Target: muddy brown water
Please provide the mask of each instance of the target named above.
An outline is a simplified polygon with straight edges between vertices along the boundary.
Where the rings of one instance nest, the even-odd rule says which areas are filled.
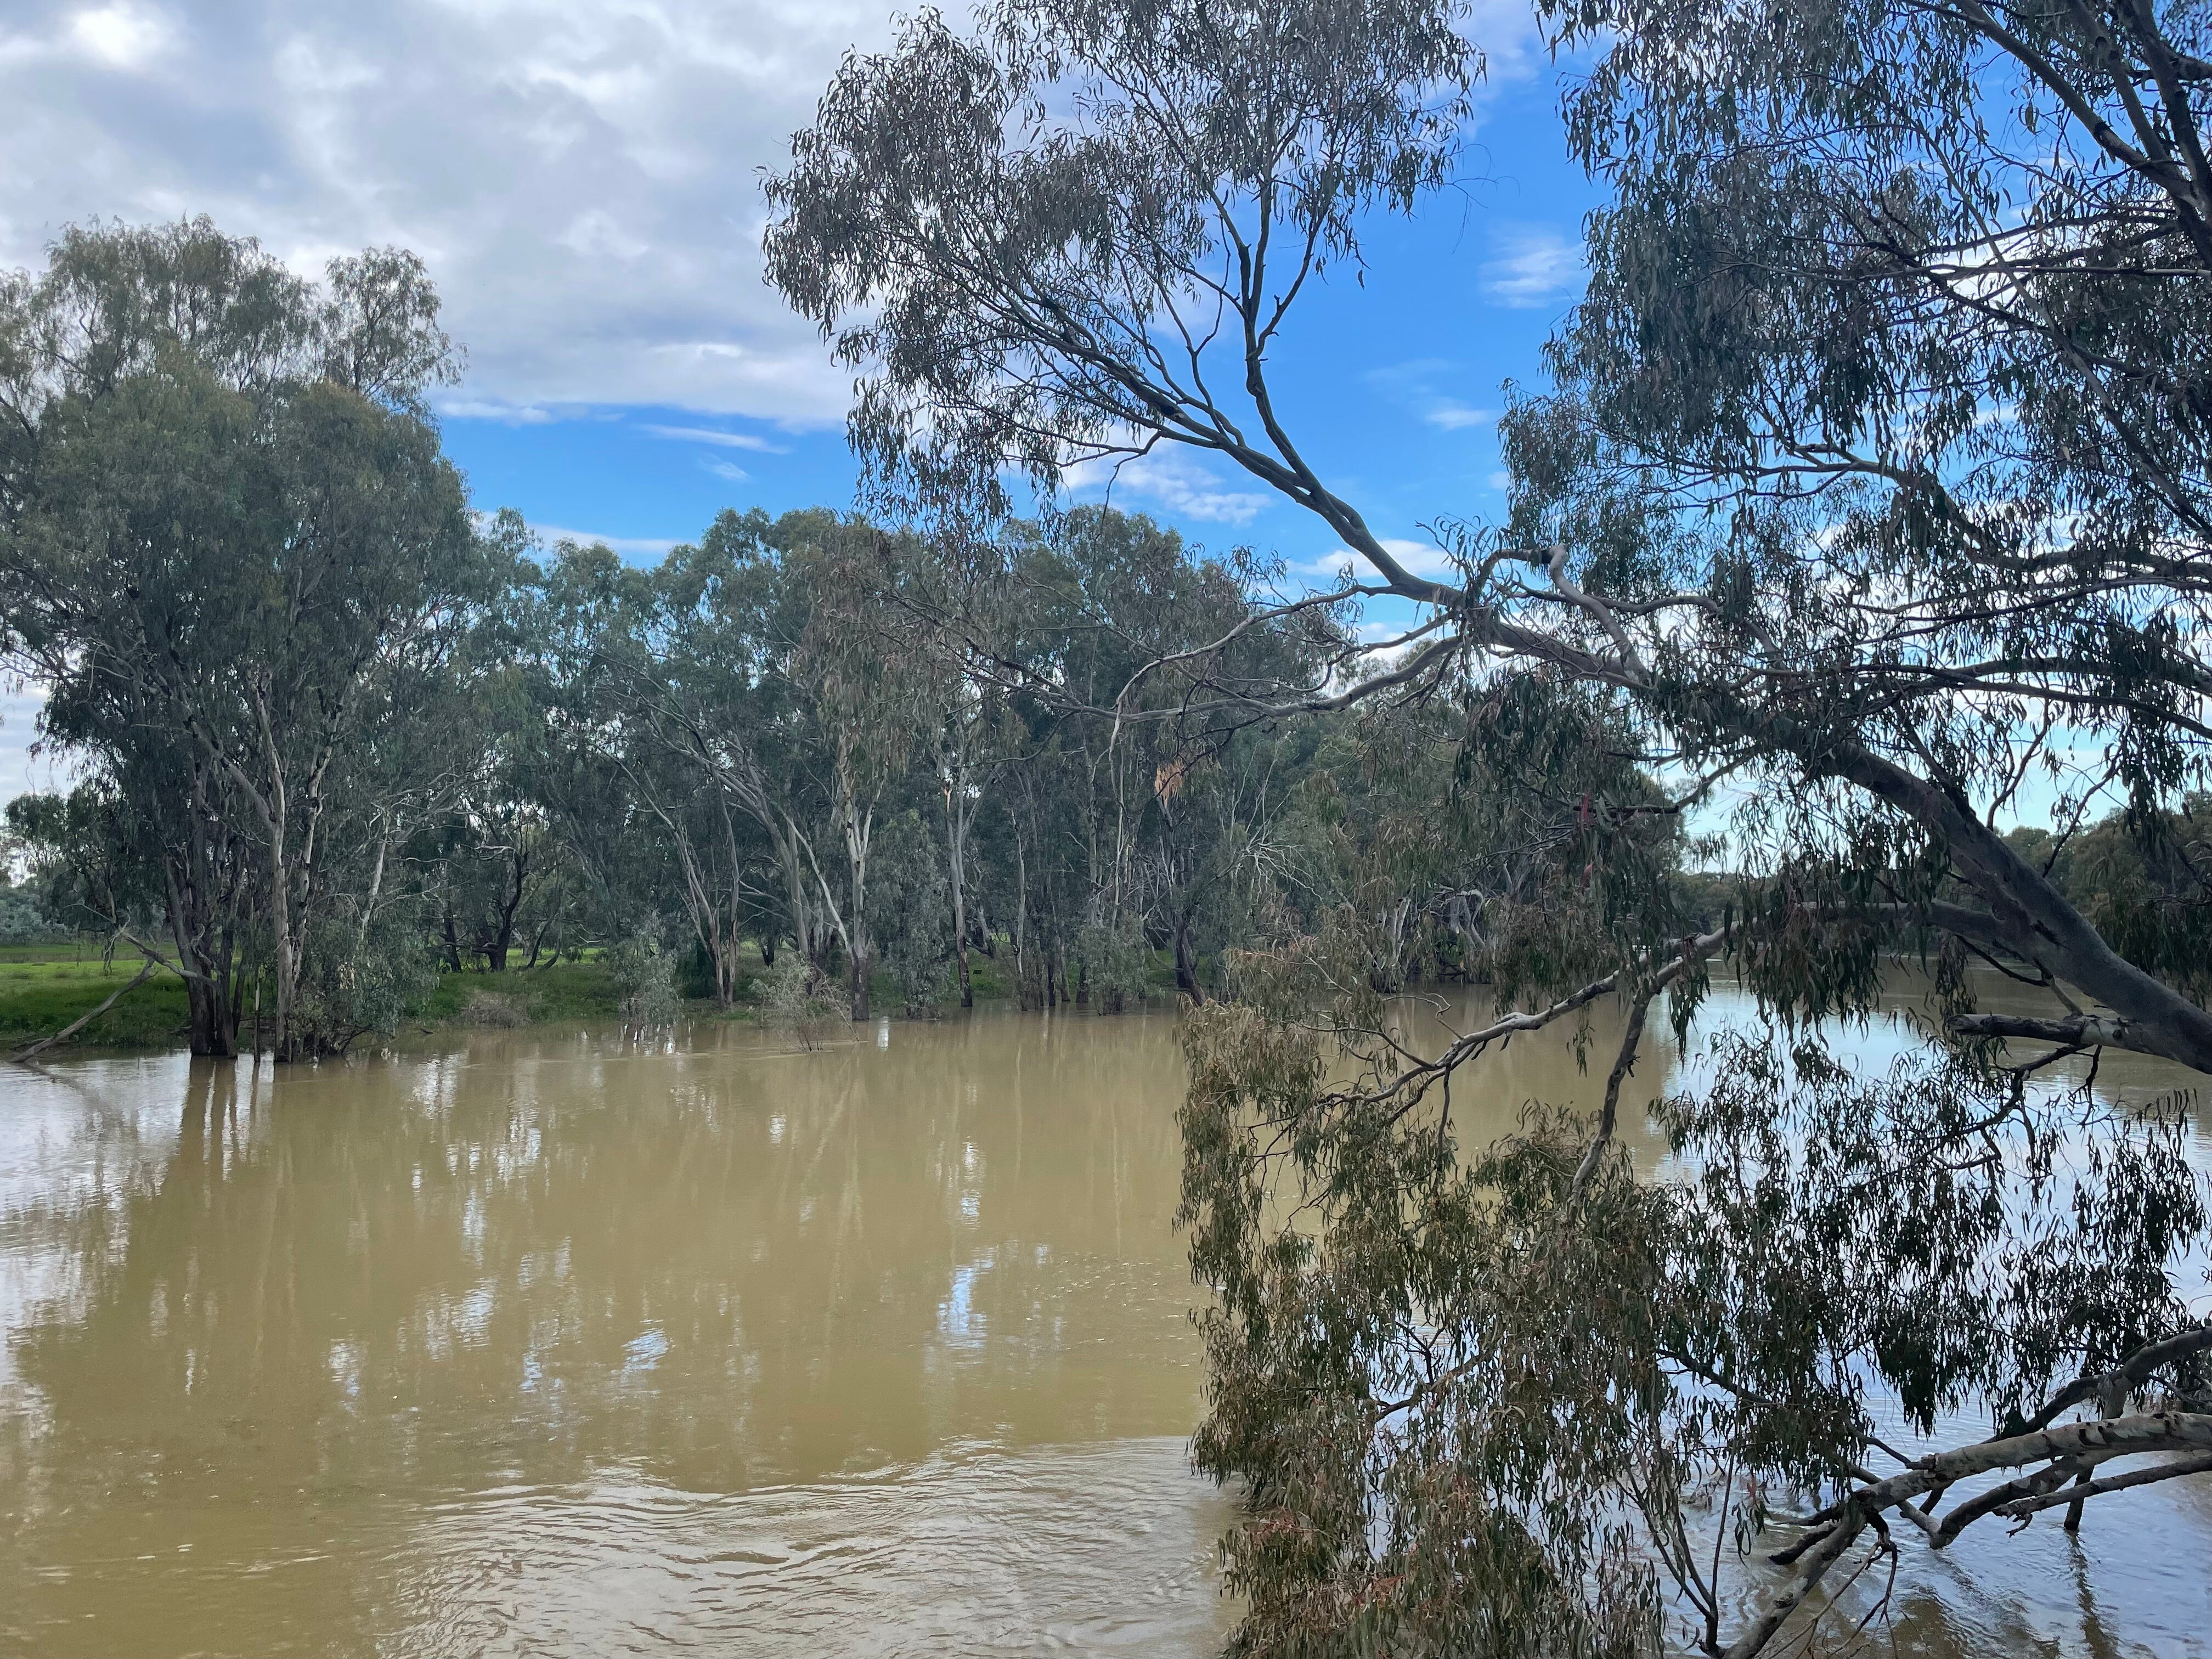
[[[10,1655],[714,1653],[718,1655],[1211,1654],[1233,1622],[1212,1564],[1231,1504],[1186,1467],[1201,1384],[1182,1243],[1173,1235],[1181,1066],[1171,1012],[1110,1018],[1015,1016],[861,1027],[811,1053],[730,1025],[701,1024],[647,1052],[600,1031],[483,1032],[447,1048],[281,1073],[160,1055],[0,1070],[0,1652]],[[2051,1526],[1966,1540],[1942,1561],[1914,1553],[1875,1650],[1960,1655],[2212,1653],[2212,1485],[2200,1480],[2109,1498],[2077,1542]],[[1478,1091],[1499,1126],[1529,1097],[1575,1100],[1590,1091],[1563,1042],[1519,1042]],[[2154,1068],[2108,1066],[2101,1086],[2122,1095],[2166,1086]]]

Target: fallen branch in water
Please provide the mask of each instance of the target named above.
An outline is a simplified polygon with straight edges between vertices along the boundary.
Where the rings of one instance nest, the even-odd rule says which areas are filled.
[[[2024,1498],[1997,1506],[1995,1512],[2024,1522],[2040,1510],[2078,1503],[2087,1498],[2194,1474],[2212,1473],[2212,1452],[2174,1460],[2160,1465],[2087,1481],[2079,1486]]]
[[[1857,1488],[1836,1506],[1803,1553],[1796,1576],[1727,1650],[1723,1659],[1751,1659],[1761,1651],[1858,1538],[1886,1510],[1900,1509],[1912,1498],[1978,1474],[2036,1462],[2046,1466],[1963,1504],[1946,1519],[1935,1540],[1940,1547],[1972,1521],[1998,1511],[2026,1517],[2037,1510],[2212,1468],[2212,1457],[2193,1455],[2149,1468],[2069,1487],[2064,1482],[2113,1457],[2177,1451],[2212,1452],[2212,1413],[2159,1412],[2048,1427],[1932,1455],[1894,1476]]]

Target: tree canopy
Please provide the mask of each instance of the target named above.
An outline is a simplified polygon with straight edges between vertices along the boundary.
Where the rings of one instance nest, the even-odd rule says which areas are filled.
[[[90,766],[88,788],[114,799],[109,823],[136,843],[189,990],[196,1051],[234,1053],[246,995],[240,966],[252,952],[271,970],[275,1044],[286,1054],[342,1045],[359,1030],[360,945],[373,927],[376,896],[332,892],[342,849],[399,787],[387,771],[411,724],[452,690],[452,668],[478,605],[495,589],[495,562],[469,523],[461,484],[420,408],[424,386],[449,373],[450,356],[419,261],[392,251],[333,263],[323,292],[203,221],[152,229],[72,229],[41,278],[11,277],[0,293],[0,602],[9,659],[50,689],[44,730]]]
[[[1462,759],[1428,811],[1516,824],[1548,903],[1537,927],[1489,940],[1498,1009],[1435,1058],[1411,1054],[1369,980],[1375,916],[1282,917],[1231,1004],[1192,1023],[1185,1220],[1214,1307],[1202,1466],[1246,1482],[1252,1513],[1228,1545],[1250,1651],[1644,1651],[1678,1613],[1705,1648],[1761,1649],[1846,1553],[1902,1516],[1941,1547],[1976,1519],[2101,1495],[2106,1456],[2203,1448],[2205,1322],[2183,1287],[2207,1214],[2172,1116],[2103,1114],[2042,1079],[2052,1056],[2123,1047],[2212,1072],[2212,1025],[2166,929],[2198,901],[2096,915],[2002,822],[2031,774],[2057,779],[2063,845],[2117,796],[2133,839],[2159,843],[2204,767],[2203,592],[2205,21],[2201,9],[1871,3],[1765,11],[1709,3],[1540,7],[1559,49],[1587,56],[1562,112],[1571,142],[1610,194],[1590,223],[1591,286],[1551,346],[1552,386],[1519,397],[1504,429],[1513,500],[1497,525],[1433,513],[1456,557],[1449,580],[1408,571],[1282,416],[1270,382],[1300,295],[1359,258],[1363,229],[1451,177],[1477,53],[1453,3],[1001,0],[968,36],[924,16],[887,53],[848,59],[770,190],[769,273],[863,376],[851,432],[884,501],[999,506],[1009,456],[1048,493],[1076,463],[1181,444],[1224,459],[1319,517],[1367,568],[1340,590],[1277,609],[1278,623],[1385,595],[1423,607],[1376,672],[1343,628],[1306,678],[1191,675],[1180,713],[1234,726],[1349,708],[1457,707]],[[1594,1122],[1539,1109],[1507,1140],[1460,1151],[1449,1127],[1453,1080],[1516,1035],[1607,1004],[1626,1012]],[[1691,1030],[1717,958],[1757,997],[1759,1029],[1717,1034],[1711,1080],[1680,1100],[1651,1102],[1685,1176],[1638,1186],[1615,1133],[1655,1000]],[[1711,1529],[1752,1547],[1791,1488],[1812,1493],[1766,1605],[1733,1628]],[[1848,1063],[1900,948],[1933,969],[1913,1049],[1887,1077]],[[1706,919],[1650,830],[1687,821],[1725,830],[1738,874]],[[1893,1455],[1869,1412],[1874,1386],[1924,1435],[1970,1407],[1989,1414],[1989,1441]],[[2037,988],[2047,1014],[1985,1013],[1974,1006],[1977,963]],[[1955,1481],[2021,1464],[2033,1472],[1929,1518]],[[2111,1422],[2057,1427],[2085,1399]],[[2203,893],[2178,854],[2159,867]]]
[[[1755,1654],[1882,1556],[2209,1467],[2212,1332],[2197,1284],[2212,1218],[2184,1093],[2118,1109],[2057,1064],[2120,1049],[2209,1074],[2207,744],[2208,20],[2201,5],[1834,0],[1775,11],[1709,0],[1538,0],[1565,80],[1563,129],[1607,198],[1589,222],[1589,284],[1501,426],[1512,490],[1496,523],[1434,504],[1445,574],[1409,569],[1274,392],[1302,300],[1360,270],[1379,217],[1419,213],[1457,177],[1484,58],[1459,0],[992,0],[967,30],[924,11],[885,52],[848,57],[768,189],[768,275],[854,374],[860,510],[728,511],[651,565],[473,513],[429,404],[460,365],[419,260],[372,250],[307,280],[204,222],[69,230],[40,271],[0,277],[0,655],[48,690],[40,735],[78,769],[74,789],[11,805],[48,916],[183,976],[198,1054],[338,1054],[474,962],[504,986],[588,950],[637,1033],[742,1003],[810,1043],[828,1009],[925,1016],[987,993],[1114,1012],[1159,991],[1187,1003],[1184,1202],[1211,1384],[1197,1462],[1243,1495],[1225,1553],[1249,1653]],[[1064,499],[1070,472],[1166,447],[1243,471],[1340,538],[1360,573],[1304,592],[1263,551],[1200,550],[1152,520]],[[1509,1044],[1548,1029],[1592,1062],[1595,1110],[1532,1101],[1506,1133],[1473,1131],[1459,1101],[1510,1091]],[[1688,1058],[1672,1095],[1649,1085],[1661,1029]],[[1626,1144],[1643,1121],[1669,1161],[1639,1172]],[[2031,793],[2057,799],[2049,826],[2016,823]]]

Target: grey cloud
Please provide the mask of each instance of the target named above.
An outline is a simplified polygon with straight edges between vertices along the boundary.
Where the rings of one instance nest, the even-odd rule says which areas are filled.
[[[528,421],[587,404],[651,404],[798,423],[835,422],[848,391],[811,327],[786,311],[760,279],[758,168],[777,163],[846,48],[885,40],[890,8],[876,0],[395,0],[373,5],[302,6],[270,0],[89,5],[30,0],[0,23],[0,147],[23,163],[0,178],[0,262],[33,265],[63,223],[99,217],[141,221],[204,212],[304,270],[371,243],[401,242],[423,253],[447,297],[449,327],[470,349],[470,371],[448,413]]]
[[[13,684],[0,689],[0,802],[29,792],[67,790],[75,780],[76,770],[65,757],[32,752],[38,741],[37,720],[45,702],[45,691],[34,685]]]

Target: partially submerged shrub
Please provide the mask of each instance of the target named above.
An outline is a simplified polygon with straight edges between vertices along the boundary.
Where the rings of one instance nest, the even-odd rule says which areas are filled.
[[[681,1011],[682,1001],[677,985],[677,958],[664,948],[656,934],[642,928],[610,951],[606,963],[620,994],[619,1005],[625,1031],[640,1035],[672,1026]]]
[[[471,988],[465,996],[459,1017],[462,1023],[480,1027],[510,1029],[529,1024],[530,1013],[525,1000],[520,996]]]
[[[1116,928],[1099,922],[1081,927],[1076,939],[1076,952],[1083,972],[1085,988],[1091,1007],[1101,1012],[1117,1013],[1144,1000],[1150,953],[1141,935],[1133,927]]]
[[[438,967],[419,938],[395,911],[379,915],[365,930],[342,918],[328,918],[311,928],[292,1021],[293,1051],[301,1055],[342,1054],[362,1036],[395,1031],[404,1016],[425,1000],[437,982]]]
[[[834,990],[801,952],[793,950],[782,952],[760,978],[760,1006],[763,1025],[810,1049],[818,1046],[824,1024],[842,1010]]]

